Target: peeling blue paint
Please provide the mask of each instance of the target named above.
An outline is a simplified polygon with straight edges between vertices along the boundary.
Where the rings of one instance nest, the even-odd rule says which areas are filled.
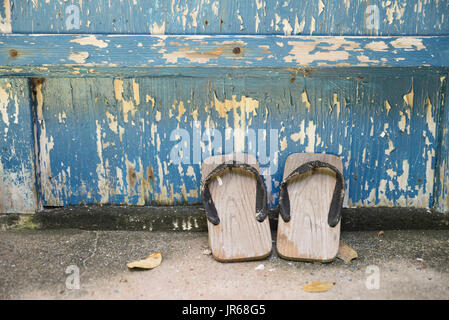
[[[0,213],[18,212],[21,213],[33,213],[37,210],[35,176],[33,124],[28,83],[28,79],[0,79],[0,195]]]
[[[55,68],[62,68],[67,72],[83,73],[94,72],[101,67],[130,68],[137,70],[153,67],[211,67],[215,66],[247,68],[268,67],[272,68],[337,66],[344,67],[354,66],[419,67],[431,66],[436,67],[449,67],[449,36],[433,37],[306,37],[252,36],[248,37],[236,36],[161,36],[51,35],[34,36],[4,35],[0,37],[0,57],[1,73],[6,74],[15,68],[18,73],[36,72],[40,69],[44,73]],[[88,72],[83,69],[73,69],[77,67],[86,67]]]
[[[435,194],[433,207],[440,212],[449,212],[449,101],[448,97],[449,87],[449,80],[447,76],[441,79],[444,90],[444,98],[441,105],[440,115],[439,138],[437,146],[437,163],[435,177]]]
[[[130,0],[114,1],[107,0],[89,1],[76,0],[66,1],[39,1],[15,1],[12,10],[12,32],[17,33],[104,33],[147,34],[151,33],[174,34],[226,34],[329,35],[380,35],[384,36],[399,35],[447,35],[449,31],[449,1],[402,0],[386,1],[381,0],[307,1],[284,0],[280,1],[253,0],[249,1],[229,0],[222,1],[214,0],[203,1],[189,0],[161,1]],[[79,6],[80,16],[80,29],[68,29],[65,22],[71,16],[65,12],[69,5]],[[366,9],[370,6],[377,6],[379,14],[379,30],[369,28],[369,17],[372,12]]]
[[[144,78],[119,80],[123,88],[122,101],[115,96],[114,80],[109,78],[85,79],[47,79],[43,94],[45,98],[43,111],[46,125],[46,136],[54,138],[54,145],[49,154],[52,176],[49,191],[44,197],[46,205],[63,205],[84,203],[143,204],[174,204],[199,202],[200,164],[172,165],[169,152],[177,142],[169,140],[171,131],[177,128],[184,128],[193,136],[193,123],[196,117],[204,128],[210,125],[224,133],[226,128],[235,127],[235,115],[232,110],[220,115],[219,106],[227,101],[250,99],[259,103],[256,112],[245,119],[248,129],[276,129],[280,133],[279,142],[278,170],[267,181],[275,204],[284,163],[288,155],[294,152],[324,152],[342,156],[348,192],[345,206],[392,206],[431,207],[433,201],[434,175],[436,160],[438,117],[441,101],[441,82],[439,73],[422,72],[417,75],[391,75],[356,77],[336,76],[330,77],[294,75],[294,82],[291,75],[265,79],[246,77],[219,79],[198,78],[194,81],[188,78]],[[125,120],[123,100],[132,102],[136,113],[128,112]],[[140,104],[136,103],[133,83],[138,85]],[[180,116],[178,108],[181,101],[185,109]],[[403,100],[412,91],[412,100]],[[100,156],[98,150],[99,138],[102,147]],[[307,95],[307,102],[302,98],[305,91]],[[153,175],[147,176],[149,166]],[[188,176],[189,166],[193,169]]]
[[[448,103],[449,47],[449,1],[363,1],[223,1],[141,1],[7,1],[0,5],[0,90],[0,212],[35,212],[41,205],[110,204],[148,205],[157,204],[193,204],[199,202],[200,162],[174,164],[169,154],[176,143],[169,138],[175,129],[185,129],[192,136],[196,120],[204,128],[215,128],[224,134],[226,128],[278,131],[277,170],[265,178],[272,204],[276,204],[279,185],[285,160],[292,152],[324,152],[342,156],[347,187],[345,207],[388,206],[432,208],[449,213],[449,107]],[[46,78],[28,84],[28,77]],[[189,151],[193,156],[196,147],[190,144]],[[378,24],[370,14],[379,15]],[[265,155],[255,153],[261,162]],[[247,144],[243,151],[252,152]]]

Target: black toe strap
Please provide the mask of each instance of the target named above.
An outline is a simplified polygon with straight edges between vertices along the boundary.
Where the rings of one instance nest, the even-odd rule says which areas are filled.
[[[256,218],[259,222],[263,222],[267,216],[268,212],[267,207],[267,192],[263,181],[258,170],[249,164],[233,160],[233,161],[224,162],[211,171],[205,179],[202,179],[201,186],[201,195],[207,218],[213,225],[218,225],[220,222],[209,188],[210,181],[221,172],[227,169],[237,168],[245,170],[253,173],[257,180],[256,201]]]
[[[280,214],[283,220],[286,222],[290,221],[290,204],[287,186],[288,181],[297,176],[319,168],[328,168],[336,173],[336,183],[332,199],[328,216],[328,223],[330,227],[335,227],[341,219],[341,210],[344,197],[344,179],[342,173],[335,167],[328,163],[316,160],[305,163],[289,174],[281,183],[280,188],[280,197],[279,201],[280,207]]]

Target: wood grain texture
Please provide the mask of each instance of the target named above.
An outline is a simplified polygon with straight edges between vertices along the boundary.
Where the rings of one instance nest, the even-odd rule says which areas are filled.
[[[34,213],[38,208],[36,180],[35,179],[35,155],[33,131],[33,119],[30,92],[27,79],[21,78],[2,78],[0,81],[0,214],[9,213],[18,213],[25,214]]]
[[[214,258],[219,261],[225,262],[236,261],[255,260],[264,258],[270,254],[272,247],[272,242],[268,218],[261,222],[257,222],[255,208],[256,200],[256,180],[251,173],[240,169],[229,169],[217,176],[209,185],[210,191],[221,222],[217,225],[214,225],[208,221],[209,244]],[[256,159],[252,156],[244,154],[230,154],[225,156],[216,156],[206,159],[202,168],[202,178],[206,177],[216,166],[231,159],[235,155],[235,160],[248,163],[259,169]]]
[[[310,35],[380,35],[384,36],[397,35],[443,35],[449,33],[449,1],[397,0],[391,1],[379,0],[360,0],[334,1],[330,0],[310,1],[287,0],[279,1],[256,0],[242,1],[235,0],[213,1],[183,0],[161,1],[135,0],[122,0],[118,1],[104,0],[89,1],[79,0],[63,1],[24,0],[15,2],[11,9],[10,24],[14,33],[88,33],[195,34],[264,34],[293,35],[297,34]],[[80,24],[71,28],[66,25],[74,15],[67,9],[70,7],[76,7],[79,12]],[[379,21],[377,28],[370,27],[370,22],[373,17],[373,6],[378,13]],[[2,12],[0,3],[0,17]]]
[[[446,98],[443,105],[440,119],[438,126],[438,143],[439,149],[436,158],[435,173],[434,198],[433,208],[440,212],[449,213],[449,99]],[[442,83],[445,93],[449,92],[449,81],[448,77],[444,77]]]
[[[364,71],[350,68],[314,71],[310,75],[296,74],[294,79],[289,72],[258,72],[247,73],[245,69],[237,69],[227,74],[216,69],[197,71],[200,78],[182,77],[143,77],[127,79],[93,78],[47,78],[42,88],[42,115],[46,130],[39,126],[40,155],[48,154],[47,168],[51,168],[51,177],[41,200],[45,206],[92,204],[137,205],[191,205],[200,203],[201,160],[218,153],[235,141],[234,135],[225,136],[226,129],[260,130],[265,128],[267,141],[256,143],[260,166],[271,167],[270,179],[265,180],[271,196],[272,205],[276,205],[286,159],[292,153],[324,153],[337,155],[343,160],[347,196],[343,207],[402,207],[431,208],[435,198],[433,191],[434,183],[444,186],[448,179],[442,181],[436,169],[441,167],[448,153],[437,137],[443,137],[447,119],[439,116],[449,110],[443,102],[447,86],[442,85],[441,78],[449,78],[441,73],[403,68],[380,72],[368,68]],[[220,150],[217,143],[205,141],[205,150],[195,159],[193,136],[207,136],[207,127],[213,127],[222,133]],[[182,163],[174,166],[170,150],[187,142]],[[169,140],[172,132],[179,132],[178,127],[190,133],[190,139]],[[254,113],[248,113],[247,102],[259,104]],[[403,100],[413,92],[413,107]],[[15,102],[8,106],[10,116],[15,114]],[[448,193],[441,189],[441,201],[447,201]],[[243,152],[250,153],[248,138],[245,142]],[[278,160],[267,163],[271,155],[278,154]],[[10,126],[25,124],[10,119]],[[436,161],[441,149],[441,162]],[[271,148],[269,141],[277,139]],[[236,123],[235,119],[246,119]]]
[[[339,245],[340,229],[340,222],[333,228],[328,225],[328,215],[331,201],[336,182],[335,174],[330,169],[322,168],[299,176],[291,180],[287,186],[290,202],[290,210],[291,220],[286,224],[279,215],[277,242],[277,251],[281,257],[294,260],[321,261],[331,261],[336,257]],[[330,163],[342,172],[343,168],[341,159],[333,155],[321,154],[305,154],[292,154],[287,159],[284,171],[284,178],[301,165],[312,160],[317,160]]]
[[[181,68],[199,67],[242,68],[253,70],[259,68],[288,68],[311,67],[322,68],[333,67],[341,69],[349,67],[430,67],[447,68],[449,64],[449,36],[429,37],[375,37],[281,36],[219,36],[177,35],[163,36],[141,35],[37,35],[0,34],[0,76],[14,75],[40,77],[72,76],[81,77],[93,76],[100,77],[111,74],[118,76],[137,76],[154,68],[161,68],[170,71],[172,76],[178,76]],[[193,68],[198,71],[204,68]]]

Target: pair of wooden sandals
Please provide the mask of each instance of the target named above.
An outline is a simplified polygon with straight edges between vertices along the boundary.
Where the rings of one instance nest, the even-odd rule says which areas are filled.
[[[292,260],[329,262],[336,257],[339,245],[341,208],[344,194],[344,181],[342,173],[342,160],[336,156],[324,154],[297,154],[289,155],[285,164],[283,178],[280,186],[279,205],[279,215],[276,246],[279,257]],[[250,154],[234,154],[214,156],[205,159],[202,169],[201,194],[208,222],[209,246],[215,259],[222,262],[257,260],[265,258],[272,252],[272,240],[268,218],[267,193],[263,180],[259,173],[259,166],[255,157]]]

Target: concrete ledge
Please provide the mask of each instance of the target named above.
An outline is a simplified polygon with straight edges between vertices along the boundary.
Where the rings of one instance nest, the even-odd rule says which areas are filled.
[[[204,210],[202,206],[166,206],[154,207],[116,206],[75,206],[73,207],[65,207],[54,209],[47,209],[34,215],[33,222],[45,229],[73,228],[89,230],[129,230],[136,231],[140,230],[157,231],[203,231],[207,230],[206,218]]]
[[[0,230],[5,230],[11,228],[15,226],[19,223],[20,217],[19,215],[15,214],[0,214]]]
[[[408,229],[412,230],[423,229],[449,229],[449,214],[437,212],[433,210],[410,208],[388,208],[381,207],[377,208],[361,208],[343,209],[342,214],[342,223],[341,228],[346,231],[371,230],[395,230]]]
[[[109,206],[77,206],[75,207],[68,207],[48,209],[30,216],[28,223],[34,228],[49,229],[58,229],[71,228],[89,230],[121,230],[176,231],[207,231],[207,225],[203,206],[177,206],[155,207]],[[342,218],[342,230],[347,231],[376,230],[414,229],[449,229],[449,215],[425,209],[399,208],[357,208],[355,209],[343,209]],[[20,226],[20,220],[8,214],[7,218],[0,218],[0,224],[7,224],[10,228],[14,221]],[[277,215],[270,215],[270,224],[272,229],[277,229]]]

